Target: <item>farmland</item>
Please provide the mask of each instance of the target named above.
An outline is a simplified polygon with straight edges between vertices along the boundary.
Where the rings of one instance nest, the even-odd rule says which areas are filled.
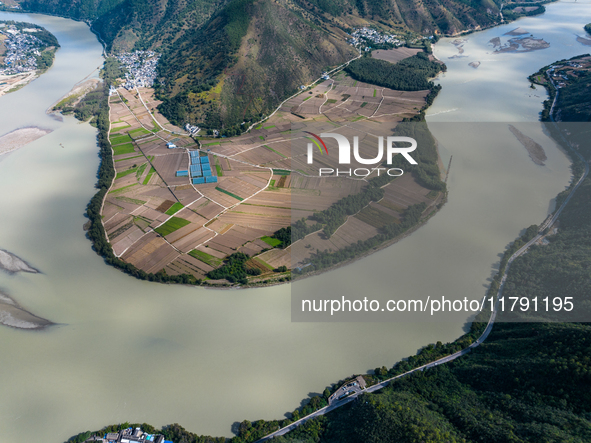
[[[116,176],[102,206],[103,225],[114,253],[118,258],[148,273],[189,276],[202,284],[216,286],[277,283],[291,280],[291,270],[305,266],[317,251],[339,251],[376,238],[392,226],[403,224],[408,208],[424,207],[423,216],[427,216],[442,203],[446,193],[432,190],[412,172],[398,177],[380,177],[374,169],[365,176],[318,176],[318,168],[339,168],[335,139],[326,139],[327,149],[314,151],[313,165],[306,159],[307,133],[338,133],[350,139],[359,138],[358,153],[364,158],[374,158],[377,138],[392,135],[393,127],[421,112],[430,91],[397,91],[360,82],[341,72],[285,102],[271,118],[240,136],[220,139],[201,137],[193,138],[167,121],[156,109],[158,102],[150,88],[119,89],[109,97],[111,128],[109,133]],[[216,182],[196,183],[185,173],[199,156],[209,166]],[[365,203],[353,213],[347,212],[340,218],[318,222],[317,215],[360,199]],[[286,243],[273,236],[278,230],[300,223],[299,235]],[[429,153],[420,155],[432,163],[439,159],[434,148]],[[386,58],[399,56],[385,53]]]

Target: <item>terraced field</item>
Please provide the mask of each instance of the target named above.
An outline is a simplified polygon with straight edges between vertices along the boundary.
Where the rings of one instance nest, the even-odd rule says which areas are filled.
[[[440,203],[445,193],[436,193],[420,184],[409,174],[388,181],[383,187],[383,199],[369,203],[355,214],[349,215],[329,238],[320,228],[289,245],[274,237],[277,231],[303,219],[308,226],[314,226],[314,214],[326,210],[343,198],[365,192],[371,179],[377,176],[374,170],[365,177],[345,176],[318,177],[318,167],[339,168],[336,145],[328,143],[328,153],[316,154],[312,165],[307,162],[305,131],[317,134],[325,132],[339,133],[350,139],[359,138],[359,154],[364,158],[374,158],[377,138],[390,136],[397,123],[416,114],[423,108],[428,91],[406,92],[390,90],[355,81],[342,72],[285,102],[271,118],[241,136],[222,139],[198,138],[199,144],[179,128],[174,127],[158,113],[152,90],[143,88],[133,91],[120,89],[110,97],[111,139],[117,175],[102,209],[104,226],[115,255],[147,272],[173,275],[188,274],[211,285],[227,285],[228,281],[208,279],[208,272],[221,267],[230,255],[240,252],[251,257],[244,266],[252,283],[272,283],[289,278],[291,269],[305,265],[315,251],[337,251],[379,234],[385,226],[400,223],[408,206],[424,202],[430,209]],[[195,151],[209,163],[215,182],[196,184],[187,173],[194,163]]]

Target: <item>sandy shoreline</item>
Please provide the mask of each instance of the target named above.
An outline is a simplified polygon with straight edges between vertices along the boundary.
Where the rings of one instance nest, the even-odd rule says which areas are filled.
[[[5,94],[11,92],[14,88],[23,87],[29,83],[34,80],[39,76],[37,71],[32,71],[25,73],[21,74],[5,75],[0,75],[0,97]]]
[[[24,128],[17,129],[1,136],[0,137],[0,155],[2,155],[16,150],[52,132],[50,129],[44,129],[37,127],[26,127]]]
[[[44,329],[49,326],[54,325],[54,323],[46,319],[36,316],[30,312],[22,308],[16,301],[6,294],[0,291],[0,324],[14,328],[32,330],[39,330]]]
[[[83,81],[73,86],[73,87],[68,93],[63,96],[50,106],[46,112],[50,114],[57,112],[59,112],[59,109],[53,109],[58,105],[62,103],[72,107],[76,105],[87,93],[95,89],[101,82],[101,80],[97,78],[93,78],[91,79],[83,80]]]

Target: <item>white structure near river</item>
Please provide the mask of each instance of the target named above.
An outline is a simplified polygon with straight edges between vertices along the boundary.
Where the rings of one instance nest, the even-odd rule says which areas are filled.
[[[177,422],[197,433],[230,436],[233,421],[279,418],[299,405],[309,392],[320,392],[333,381],[383,365],[390,366],[428,343],[450,341],[462,334],[466,314],[391,323],[290,323],[290,285],[242,291],[210,291],[198,288],[174,287],[138,281],[106,265],[91,249],[83,230],[84,210],[93,193],[98,161],[94,128],[66,117],[62,124],[45,115],[44,110],[102,64],[100,45],[85,24],[49,16],[0,13],[0,18],[35,22],[56,35],[61,45],[51,70],[18,92],[0,98],[0,135],[29,124],[54,129],[50,134],[0,159],[0,247],[20,257],[43,274],[0,274],[0,287],[27,309],[58,324],[40,333],[0,327],[0,427],[3,441],[17,442],[42,441],[61,442],[78,432],[128,420],[161,425]],[[478,70],[467,65],[473,58],[446,60],[458,50],[445,39],[436,45],[435,52],[450,68],[441,81],[444,89],[429,112],[428,123],[440,142],[444,163],[453,154],[449,202],[427,225],[399,243],[351,265],[298,283],[313,295],[328,290],[354,295],[371,291],[382,298],[438,296],[480,298],[503,249],[527,226],[544,220],[552,199],[571,179],[566,158],[543,134],[536,123],[545,92],[530,90],[526,76],[552,61],[589,51],[573,39],[591,12],[588,2],[548,4],[547,14],[468,36],[464,52],[482,63]],[[519,25],[552,44],[549,49],[521,54],[487,54],[486,41]],[[535,165],[510,133],[504,131],[509,122],[544,146],[548,159],[545,167]],[[522,127],[515,122],[531,122]]]

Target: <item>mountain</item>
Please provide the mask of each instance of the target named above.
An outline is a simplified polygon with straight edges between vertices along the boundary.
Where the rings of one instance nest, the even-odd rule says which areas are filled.
[[[106,13],[116,7],[123,0],[70,0],[65,2],[58,0],[25,0],[19,2],[23,10],[27,10],[37,12],[63,16],[79,20],[92,20]]]
[[[326,68],[337,66],[356,56],[356,50],[346,42],[348,32],[357,27],[370,26],[407,36],[455,33],[492,25],[499,20],[498,6],[491,0],[337,0],[70,0],[23,0],[20,5],[26,10],[50,13],[91,21],[110,51],[126,51],[134,49],[154,49],[163,53],[159,69],[161,111],[174,123],[181,125],[188,121],[205,127],[222,129],[227,136],[239,132],[242,122],[254,120],[267,113],[299,87],[319,77]]]

